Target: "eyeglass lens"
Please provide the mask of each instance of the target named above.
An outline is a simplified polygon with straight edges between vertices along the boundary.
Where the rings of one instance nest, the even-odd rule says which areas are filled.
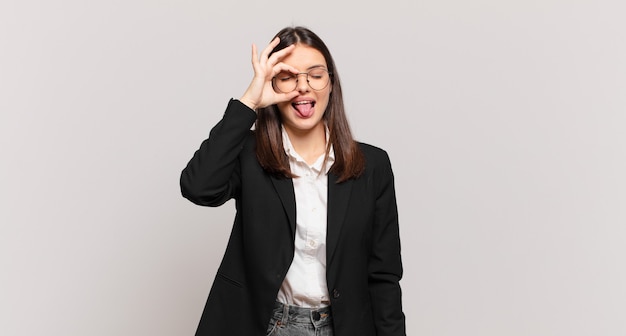
[[[312,69],[306,73],[294,74],[286,71],[278,74],[274,77],[272,82],[276,91],[287,93],[296,90],[300,76],[306,76],[306,79],[311,89],[318,91],[326,88],[330,81],[330,77],[327,70],[320,68]]]

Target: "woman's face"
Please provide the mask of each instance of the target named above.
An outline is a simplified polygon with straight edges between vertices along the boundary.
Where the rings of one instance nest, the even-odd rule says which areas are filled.
[[[321,52],[311,47],[301,44],[297,44],[293,51],[282,60],[282,62],[291,66],[298,70],[301,74],[297,76],[296,91],[300,94],[290,101],[279,103],[277,105],[281,114],[283,127],[290,133],[307,133],[311,131],[318,130],[318,128],[324,129],[323,116],[328,105],[332,85],[328,77],[328,84],[320,90],[314,90],[307,81],[307,75],[304,73],[309,73],[311,85],[317,88],[315,85],[320,83],[319,73],[324,74],[318,70],[327,70],[327,64]],[[275,80],[281,80],[280,73]]]

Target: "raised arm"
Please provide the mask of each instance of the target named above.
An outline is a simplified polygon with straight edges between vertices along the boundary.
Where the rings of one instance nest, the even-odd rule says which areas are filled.
[[[211,131],[208,139],[203,142],[183,171],[180,178],[181,191],[183,196],[198,205],[213,206],[218,206],[235,197],[239,190],[240,182],[238,158],[247,138],[251,136],[250,129],[256,119],[256,113],[239,101],[231,99],[222,119]]]
[[[238,194],[240,183],[238,156],[250,134],[250,129],[256,119],[255,109],[264,107],[292,99],[298,92],[284,93],[278,93],[273,90],[271,82],[274,75],[282,71],[289,71],[297,73],[296,69],[279,61],[293,51],[293,45],[272,53],[274,49],[280,42],[279,38],[275,38],[258,56],[256,46],[252,44],[252,65],[254,72],[254,76],[246,91],[239,100],[231,100],[221,121],[211,130],[209,138],[203,142],[181,174],[180,183],[183,196],[196,204],[210,206],[219,206]]]

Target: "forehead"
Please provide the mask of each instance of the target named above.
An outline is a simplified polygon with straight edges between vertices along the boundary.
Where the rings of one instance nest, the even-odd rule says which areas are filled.
[[[325,59],[321,52],[316,49],[306,45],[301,44],[297,44],[291,53],[284,58],[282,62],[291,66],[292,66],[301,71],[306,70],[312,67],[319,66],[327,67]]]

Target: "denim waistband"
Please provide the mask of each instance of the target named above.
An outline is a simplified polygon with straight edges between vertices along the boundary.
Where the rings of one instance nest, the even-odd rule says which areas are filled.
[[[278,302],[276,302],[274,306],[274,317],[278,320],[282,320],[283,323],[294,324],[312,324],[319,326],[323,326],[332,323],[331,309],[330,307],[310,308],[288,305]]]

